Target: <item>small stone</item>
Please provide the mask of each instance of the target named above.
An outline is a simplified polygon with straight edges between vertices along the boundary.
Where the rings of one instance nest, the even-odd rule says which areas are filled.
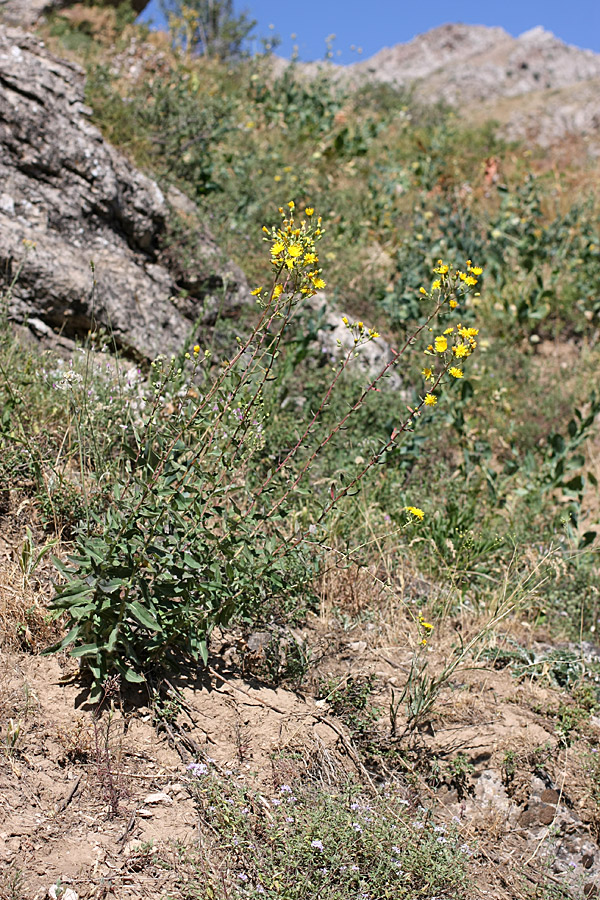
[[[163,792],[156,792],[158,793],[151,794],[146,797],[144,801],[144,805],[150,805],[162,803],[166,803],[169,804],[173,802],[173,799],[167,794]]]
[[[554,819],[557,811],[554,807],[544,804],[537,804],[523,811],[519,819],[519,824],[524,828],[540,825],[549,825]]]
[[[361,653],[365,651],[367,647],[367,643],[364,641],[355,641],[349,643],[348,646],[349,649],[354,652]]]
[[[53,900],[79,900],[77,892],[70,888],[65,889],[61,886],[54,884],[48,890],[48,896]]]
[[[542,803],[556,805],[559,800],[559,796],[558,792],[552,789],[545,789],[541,794],[540,799]]]
[[[125,856],[128,857],[133,855],[141,850],[144,845],[144,842],[138,839],[134,839],[126,843],[123,851]]]

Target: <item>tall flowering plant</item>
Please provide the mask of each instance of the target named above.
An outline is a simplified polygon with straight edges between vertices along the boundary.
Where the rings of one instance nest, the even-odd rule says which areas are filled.
[[[249,478],[249,468],[264,446],[265,406],[287,327],[302,310],[303,301],[326,288],[317,250],[323,235],[322,221],[309,206],[299,218],[294,201],[281,208],[279,225],[263,228],[272,270],[271,282],[252,291],[259,308],[256,325],[231,356],[217,367],[198,343],[184,353],[185,363],[154,361],[148,399],[114,483],[112,501],[103,512],[90,511],[87,526],[77,535],[74,552],[66,565],[57,563],[64,579],[52,603],[55,614],[65,614],[69,628],[65,637],[48,651],[69,648],[91,674],[97,694],[108,676],[117,672],[130,682],[142,681],[151,666],[180,664],[186,659],[207,661],[209,636],[214,626],[226,626],[234,616],[249,617],[269,598],[302,588],[308,577],[306,547],[334,508],[415,425],[425,408],[433,407],[445,381],[462,377],[462,366],[477,346],[477,330],[456,323],[439,332],[425,350],[429,362],[423,373],[427,390],[349,484],[332,485],[327,500],[310,511],[307,527],[287,527],[285,513],[294,494],[306,488],[314,461],[326,445],[343,429],[368,396],[444,313],[454,311],[466,294],[474,288],[481,270],[468,263],[466,273],[439,262],[431,289],[421,289],[430,306],[419,325],[332,425],[323,426],[323,417],[342,375],[364,344],[379,338],[378,333],[360,321],[342,320],[352,337],[314,410],[300,427],[296,442],[266,474]],[[424,513],[416,507],[407,508],[408,515],[421,519]]]

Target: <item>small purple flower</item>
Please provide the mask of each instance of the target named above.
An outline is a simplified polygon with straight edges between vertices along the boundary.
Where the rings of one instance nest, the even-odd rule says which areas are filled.
[[[294,818],[289,816],[287,816],[285,820],[287,823],[292,824],[294,823]]]
[[[445,844],[447,843],[447,839],[445,837],[441,836],[436,839],[438,844]]]
[[[311,847],[318,850],[323,851],[324,849],[323,844],[321,840],[316,839],[311,842]]]
[[[207,765],[204,763],[199,763],[195,762],[197,763],[192,763],[187,766],[188,772],[189,770],[194,777],[199,777],[207,774],[209,770]]]
[[[248,877],[245,873],[241,872],[243,873],[238,873],[238,879],[244,883],[248,881]]]
[[[353,811],[357,811],[361,809],[361,804],[355,801],[350,805],[350,809]]]
[[[280,793],[292,793],[292,789],[289,785],[285,784],[280,787]]]
[[[362,833],[362,827],[359,823],[355,822],[354,821],[351,825],[351,826],[355,831],[357,833]]]
[[[277,806],[281,804],[281,800],[277,799],[278,798],[274,798],[270,801],[273,806]]]

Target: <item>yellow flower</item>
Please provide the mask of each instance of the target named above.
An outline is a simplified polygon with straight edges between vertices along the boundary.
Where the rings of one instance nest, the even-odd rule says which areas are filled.
[[[289,246],[288,251],[289,256],[293,258],[298,258],[302,253],[302,249],[301,245],[297,244],[293,244]]]
[[[427,293],[427,292],[424,287],[420,287],[419,291],[422,295],[426,295]]]
[[[476,266],[475,267],[471,267],[470,270],[475,276],[480,276],[484,270],[480,267]]]
[[[281,176],[279,175],[275,175],[274,177],[274,181],[276,182],[280,182],[281,180]]]
[[[437,405],[437,398],[434,394],[428,393],[425,395],[424,402],[425,406],[431,407]]]
[[[306,207],[305,212],[306,216],[311,217],[314,213],[314,208],[310,207]]]
[[[435,280],[432,284],[432,290],[439,290],[441,287],[441,283],[439,280]]]
[[[347,317],[343,315],[342,320],[343,324],[347,326],[349,325],[349,321]]]
[[[281,241],[278,241],[272,246],[271,250],[271,254],[274,255],[279,255],[284,249],[284,245]]]
[[[264,227],[263,225],[262,230],[265,234],[269,234],[269,230],[265,225]]]
[[[194,344],[193,350],[194,354],[199,354],[200,352],[200,345],[196,344],[195,346]]]
[[[256,296],[260,294],[263,288],[261,286],[255,289],[250,292],[252,296]]]
[[[433,370],[428,367],[422,370],[422,374],[426,381],[431,380],[433,380]]]
[[[295,204],[293,200],[287,204],[289,208],[289,209],[293,211],[295,208]]]
[[[450,367],[448,371],[451,376],[455,378],[462,378],[463,374],[462,370],[456,367]]]
[[[428,631],[432,631],[434,627],[431,623],[429,623],[424,620],[423,616],[419,616],[419,622],[420,626]]]
[[[439,260],[438,263],[438,267],[433,270],[438,274],[443,275],[448,273],[448,265],[443,264],[441,260]]]
[[[277,299],[282,293],[283,291],[283,286],[280,284],[276,284],[274,288],[273,289],[273,298]]]
[[[477,328],[471,328],[467,329],[467,334],[468,338],[477,336],[479,333],[479,329]]]
[[[313,284],[316,289],[322,289],[326,287],[326,282],[321,278],[314,278],[313,280]]]
[[[451,299],[449,302],[449,306],[452,310],[453,309],[457,308],[458,304],[458,303],[455,299]]]
[[[304,263],[307,264],[314,264],[318,262],[318,258],[316,254],[314,252],[310,252],[304,255]]]
[[[477,279],[470,275],[464,278],[464,280],[465,284],[469,286],[473,286],[477,284]]]
[[[442,353],[447,350],[448,344],[446,337],[442,336],[437,336],[435,339],[435,352]]]
[[[380,335],[378,332],[377,332],[373,330],[369,330],[369,335],[371,339],[375,339],[381,336]]]
[[[425,515],[423,510],[419,508],[412,506],[408,506],[404,509],[416,518],[422,521]]]
[[[464,343],[459,343],[453,350],[454,355],[458,358],[462,358],[466,357],[470,354],[470,350]]]
[[[443,333],[445,335],[452,334],[454,330],[454,326],[450,326],[450,327],[446,329]]]

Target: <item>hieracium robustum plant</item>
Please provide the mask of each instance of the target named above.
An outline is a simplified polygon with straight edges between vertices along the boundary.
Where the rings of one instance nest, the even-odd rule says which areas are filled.
[[[127,455],[115,477],[111,502],[104,511],[89,510],[88,524],[79,532],[69,565],[60,566],[65,580],[53,602],[53,610],[66,613],[69,629],[64,639],[50,650],[69,647],[91,672],[97,691],[111,673],[121,673],[128,681],[139,682],[153,665],[174,665],[186,658],[207,660],[210,631],[238,617],[250,617],[269,600],[303,590],[318,564],[319,539],[329,515],[385,455],[391,453],[424,412],[435,406],[443,383],[463,377],[462,365],[476,348],[477,329],[445,322],[426,349],[425,390],[418,404],[407,413],[349,483],[331,483],[326,495],[309,500],[302,517],[287,517],[292,500],[310,485],[311,467],[324,447],[349,425],[349,421],[369,396],[442,314],[453,315],[464,296],[475,288],[481,269],[468,264],[464,273],[438,261],[431,290],[420,289],[428,308],[421,321],[332,426],[320,428],[323,411],[330,406],[338,382],[364,344],[380,336],[362,323],[343,318],[350,337],[318,404],[298,429],[296,440],[269,471],[259,467],[266,405],[289,324],[301,312],[304,301],[325,288],[317,247],[323,235],[321,220],[309,206],[299,222],[293,200],[281,211],[281,224],[263,229],[274,273],[270,285],[252,290],[259,308],[258,321],[246,340],[239,338],[236,353],[217,367],[198,343],[179,361],[155,360],[152,369],[152,397],[133,425]],[[417,506],[407,508],[407,515],[417,519],[424,515]]]

